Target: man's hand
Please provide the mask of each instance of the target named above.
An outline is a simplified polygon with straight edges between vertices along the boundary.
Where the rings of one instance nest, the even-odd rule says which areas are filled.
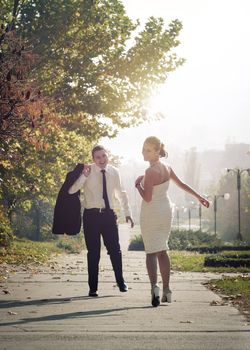
[[[86,164],[85,163],[83,170],[83,172],[81,172],[85,175],[84,176],[88,177],[91,171],[91,166]]]
[[[126,216],[126,222],[127,224],[130,220],[131,226],[132,229],[134,227],[134,223],[131,217],[130,216]]]

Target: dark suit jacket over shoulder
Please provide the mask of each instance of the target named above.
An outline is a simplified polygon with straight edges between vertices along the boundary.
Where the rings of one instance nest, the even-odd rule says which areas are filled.
[[[81,174],[84,166],[84,164],[77,164],[74,170],[68,173],[64,182],[58,194],[54,211],[54,214],[52,232],[54,234],[62,234],[75,235],[79,233],[81,228],[81,210],[80,195],[80,191],[73,194],[69,194],[68,191],[69,189]]]

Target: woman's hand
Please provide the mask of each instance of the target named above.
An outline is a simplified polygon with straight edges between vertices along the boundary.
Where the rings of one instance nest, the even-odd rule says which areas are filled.
[[[144,176],[142,175],[138,177],[135,182],[135,186],[136,188],[139,184],[140,185],[141,182]]]
[[[198,199],[201,204],[207,208],[208,208],[210,203],[209,202],[207,199],[201,196],[199,196]]]

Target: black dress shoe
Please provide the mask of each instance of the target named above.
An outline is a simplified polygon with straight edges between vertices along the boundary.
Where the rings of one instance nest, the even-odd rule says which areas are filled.
[[[128,287],[125,282],[121,282],[123,283],[119,283],[118,285],[120,292],[127,292],[128,291]]]
[[[98,297],[98,291],[94,291],[90,290],[89,292],[89,296],[92,297]]]

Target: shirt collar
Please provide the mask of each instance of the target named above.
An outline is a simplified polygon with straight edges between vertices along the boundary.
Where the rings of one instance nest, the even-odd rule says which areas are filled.
[[[93,162],[93,167],[96,172],[101,172],[101,170],[104,170],[108,173],[110,169],[109,164],[107,164],[107,166],[103,169],[99,167],[94,163]]]

